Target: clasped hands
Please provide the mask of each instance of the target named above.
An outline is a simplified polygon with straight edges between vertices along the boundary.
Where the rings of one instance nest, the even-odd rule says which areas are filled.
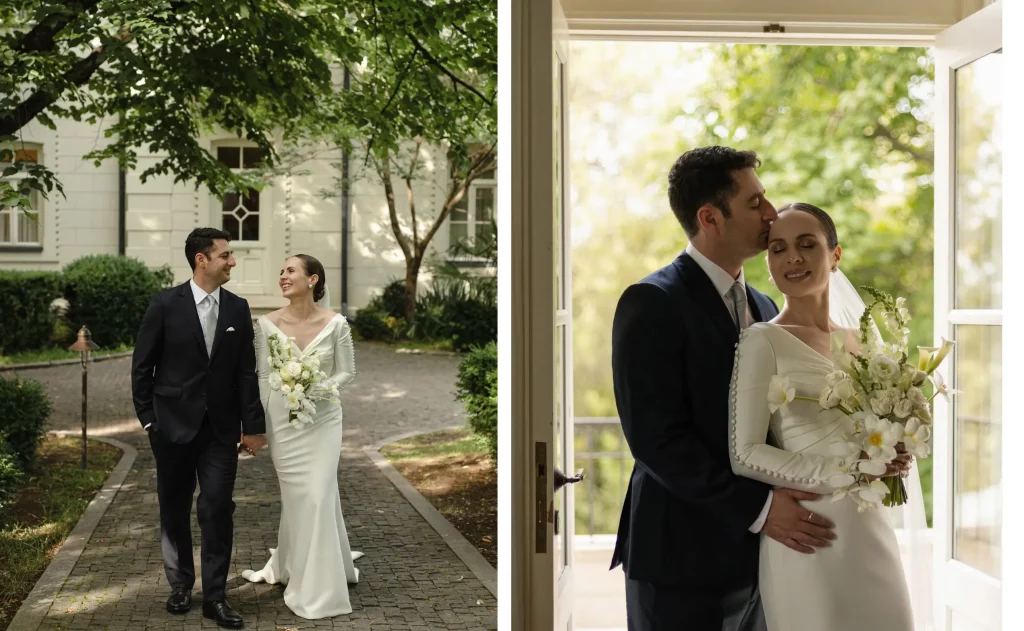
[[[243,432],[240,439],[240,450],[244,450],[254,457],[258,451],[264,448],[267,444],[265,437],[261,434],[255,435],[245,435]]]

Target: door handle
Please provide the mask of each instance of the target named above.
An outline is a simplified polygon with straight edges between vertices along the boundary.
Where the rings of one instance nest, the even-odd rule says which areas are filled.
[[[568,484],[575,484],[581,481],[586,477],[583,469],[579,469],[575,475],[569,478],[556,467],[554,470],[554,491],[557,492],[563,487]]]

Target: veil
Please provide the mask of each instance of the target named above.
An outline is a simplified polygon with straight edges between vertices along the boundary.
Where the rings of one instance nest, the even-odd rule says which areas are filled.
[[[323,295],[321,299],[315,302],[316,306],[329,310],[331,310],[330,301],[330,295],[329,290],[326,283],[324,285],[324,291]]]
[[[928,528],[918,467],[915,463],[904,482],[907,490],[908,502],[901,506],[880,508],[886,511],[896,532],[902,561],[911,599],[916,631],[932,631],[934,627],[933,621],[931,532]],[[829,315],[833,322],[842,327],[859,328],[861,317],[866,307],[856,289],[840,269],[832,274],[829,287]]]

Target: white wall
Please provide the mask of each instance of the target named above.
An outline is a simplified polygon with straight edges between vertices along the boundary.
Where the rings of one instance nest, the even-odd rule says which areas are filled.
[[[104,126],[59,120],[57,133],[34,123],[24,129],[25,141],[42,144],[42,162],[56,173],[65,186],[66,200],[55,194],[43,204],[44,242],[43,252],[0,252],[0,269],[57,269],[89,253],[118,253],[118,168],[111,160],[97,168],[81,157],[104,142]],[[341,150],[321,146],[307,161],[297,166],[293,175],[278,178],[268,185],[261,202],[271,215],[260,236],[267,244],[263,296],[247,295],[254,309],[270,309],[282,304],[277,287],[277,272],[287,255],[301,253],[313,255],[324,264],[334,309],[341,308],[342,212],[339,181]],[[204,189],[173,181],[173,175],[154,176],[143,183],[138,175],[163,157],[140,148],[137,169],[126,174],[126,255],[139,259],[152,268],[170,264],[179,283],[192,276],[183,251],[186,235],[197,226],[221,226],[217,201]],[[360,309],[393,278],[405,278],[404,257],[392,234],[383,185],[375,178],[363,175],[353,184],[350,194],[349,308]],[[425,171],[414,184],[420,234],[424,234],[444,199],[447,169],[442,149],[425,149]],[[395,176],[394,183],[398,213],[404,222],[409,215],[405,183]],[[432,253],[445,252],[450,244],[447,225],[441,227],[432,243]],[[200,140],[211,151],[216,143],[233,139],[215,134]],[[351,161],[353,174],[360,171],[363,163],[357,150]],[[421,269],[421,286],[430,280],[428,269]],[[336,196],[323,199],[324,190],[336,191]]]
[[[118,253],[118,172],[116,163],[107,161],[96,167],[92,162],[83,160],[82,156],[109,143],[103,133],[112,121],[104,120],[92,125],[83,122],[58,121],[58,131],[53,131],[34,121],[19,131],[23,142],[41,145],[41,163],[59,174],[64,190],[64,196],[55,190],[49,193],[49,199],[41,199],[41,216],[43,223],[43,251],[12,252],[0,250],[0,266],[6,269],[58,269],[64,264],[87,254],[98,253]]]

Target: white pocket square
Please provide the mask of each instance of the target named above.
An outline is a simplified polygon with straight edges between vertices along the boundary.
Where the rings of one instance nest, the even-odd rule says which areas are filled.
[[[226,330],[226,332],[234,332],[235,330],[235,328],[233,327],[228,327]]]

